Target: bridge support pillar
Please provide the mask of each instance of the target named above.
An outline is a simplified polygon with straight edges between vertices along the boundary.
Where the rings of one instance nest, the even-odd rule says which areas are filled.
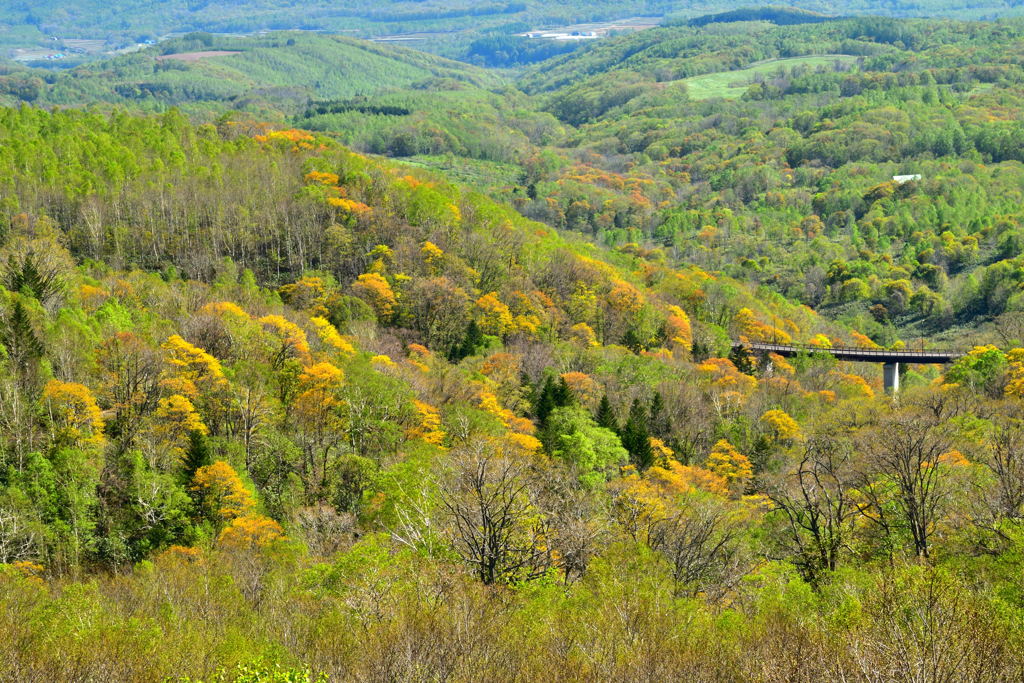
[[[888,362],[883,365],[883,385],[886,393],[895,396],[899,390],[899,362]]]

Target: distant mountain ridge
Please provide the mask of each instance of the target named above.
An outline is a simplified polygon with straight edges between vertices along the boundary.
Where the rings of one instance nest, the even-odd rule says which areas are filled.
[[[698,5],[680,0],[561,0],[555,3],[536,0],[395,0],[385,3],[368,0],[310,0],[298,4],[289,0],[235,0],[223,3],[206,0],[42,0],[35,2],[19,0],[0,4],[0,24],[8,28],[0,37],[0,48],[33,46],[59,48],[65,39],[104,41],[106,50],[196,30],[224,33],[249,34],[264,31],[296,29],[337,33],[366,38],[384,36],[451,57],[466,57],[469,44],[479,38],[508,36],[536,29],[592,22],[604,22],[640,16],[653,16],[685,21],[736,21],[744,15],[781,24],[806,22],[814,14],[836,14],[836,5],[822,0],[790,0],[789,6],[754,9],[744,0],[706,0]],[[1024,9],[1018,4],[1001,0],[984,0],[968,5],[950,0],[895,0],[883,3],[877,0],[852,0],[842,6],[841,13],[855,15],[873,14],[894,17],[946,17],[962,19],[987,19],[1021,15]]]
[[[841,17],[829,14],[823,14],[791,7],[748,7],[720,13],[701,16],[688,20],[687,25],[697,27],[704,26],[714,23],[726,23],[746,21],[766,21],[779,25],[791,25],[807,23],[818,23],[835,20]]]

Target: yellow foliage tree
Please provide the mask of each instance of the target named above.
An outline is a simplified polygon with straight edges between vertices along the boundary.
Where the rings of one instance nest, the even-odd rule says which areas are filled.
[[[725,478],[707,469],[697,466],[690,466],[684,465],[673,459],[666,461],[664,465],[651,467],[644,474],[645,479],[665,496],[671,499],[695,489],[699,489],[719,495],[728,495],[728,483]]]
[[[650,444],[653,457],[653,462],[658,466],[665,467],[674,461],[675,452],[669,447],[665,443],[662,439],[654,437],[649,437]]]
[[[92,393],[87,387],[81,384],[51,379],[44,387],[43,394],[55,431],[56,438],[73,442],[82,442],[100,446],[104,440],[103,430],[104,424],[100,410]]]
[[[483,388],[479,395],[479,407],[483,410],[497,417],[507,426],[511,419],[515,417],[514,413],[502,406],[497,396],[489,390]]]
[[[378,320],[385,321],[391,317],[397,304],[397,298],[388,281],[378,273],[365,273],[358,276],[357,280],[352,285],[353,293],[368,303],[375,310]]]
[[[626,469],[622,478],[612,484],[613,494],[613,515],[622,526],[636,541],[646,541],[655,525],[667,517],[668,509],[662,490],[648,478],[642,478],[630,467]]]
[[[780,441],[791,441],[800,438],[801,432],[799,425],[793,418],[784,411],[780,409],[772,409],[764,413],[760,418],[760,422],[770,429],[774,434],[776,439]]]
[[[438,274],[444,253],[442,249],[432,242],[426,240],[419,251],[425,263],[432,274]]]
[[[514,432],[510,432],[503,438],[513,449],[518,450],[527,455],[532,455],[540,452],[543,446],[539,439],[529,434]]]
[[[280,315],[273,314],[262,317],[259,321],[267,331],[272,333],[281,340],[283,354],[289,356],[296,356],[300,358],[307,358],[310,351],[306,334],[299,326]]]
[[[277,542],[285,539],[285,535],[281,526],[274,520],[259,514],[247,514],[232,518],[218,536],[218,542],[222,547],[239,550],[257,550],[269,547]]]
[[[193,400],[202,394],[211,395],[228,386],[220,362],[205,350],[188,342],[178,335],[171,335],[161,347],[167,352],[167,361],[171,370],[171,376],[162,383],[173,392],[186,396]]]
[[[741,492],[744,485],[753,475],[753,468],[748,458],[737,450],[728,440],[721,439],[713,447],[706,461],[707,469],[721,477],[726,481],[733,492]]]
[[[102,288],[87,284],[82,284],[79,288],[79,299],[86,310],[94,310],[100,306],[110,295],[108,291]]]
[[[190,488],[199,495],[203,508],[209,513],[224,521],[228,521],[248,515],[255,507],[255,501],[250,493],[245,487],[237,472],[227,462],[217,461],[210,465],[201,467],[196,471]]]
[[[1017,398],[1024,398],[1024,348],[1017,348],[1009,351],[1007,355],[1008,366],[1007,373],[1007,383],[1004,388],[1004,391],[1007,396]]]
[[[200,314],[214,315],[220,317],[234,318],[240,320],[248,320],[249,316],[242,308],[233,302],[224,301],[222,302],[211,302],[204,305],[199,311]]]
[[[326,429],[332,421],[331,417],[341,403],[339,394],[345,374],[337,367],[327,362],[322,362],[304,369],[299,378],[299,393],[295,400],[295,416],[300,425],[307,429],[316,430]]]
[[[513,319],[510,309],[498,297],[496,292],[491,292],[480,297],[475,304],[475,319],[481,330],[486,334],[498,336],[504,336],[513,325]]]
[[[439,412],[433,405],[414,399],[413,403],[419,417],[419,424],[409,430],[407,435],[411,439],[420,439],[429,444],[439,445],[444,441],[445,433],[441,427],[442,421]]]
[[[339,334],[336,328],[327,319],[320,317],[312,317],[310,320],[316,331],[317,335],[324,344],[330,347],[335,351],[345,357],[355,356],[356,350],[351,342]]]
[[[835,375],[839,380],[844,394],[851,398],[871,398],[875,396],[874,391],[863,377],[859,375],[836,372]]]
[[[311,171],[304,176],[306,180],[311,183],[316,183],[328,186],[338,186],[340,179],[338,175],[330,172]]]
[[[295,282],[283,285],[278,290],[283,300],[294,308],[307,311],[314,315],[323,316],[328,314],[327,304],[330,303],[331,295],[328,291],[327,285],[322,278],[313,276],[304,276]]]
[[[162,449],[161,454],[170,453],[176,462],[183,456],[185,447],[189,442],[191,432],[197,432],[204,435],[208,433],[208,429],[192,402],[186,396],[175,394],[159,400],[156,410],[153,415],[154,421],[153,431]]]
[[[577,323],[570,328],[569,337],[587,347],[595,347],[599,345],[597,339],[596,334],[592,328],[586,323]]]
[[[774,373],[789,376],[791,377],[795,375],[795,367],[782,356],[775,353],[770,353],[768,356]]]
[[[44,574],[45,576],[45,567],[41,564],[28,560],[13,561],[9,566],[19,575],[26,580],[41,585],[45,583]],[[0,569],[4,569],[4,565],[0,565]]]
[[[808,340],[808,344],[814,346],[822,348],[829,348],[833,346],[831,340],[825,335],[820,333]]]

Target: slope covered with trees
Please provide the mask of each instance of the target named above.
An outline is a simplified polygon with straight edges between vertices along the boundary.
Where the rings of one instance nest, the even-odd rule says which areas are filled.
[[[483,70],[421,52],[342,37],[311,34],[278,33],[252,38],[225,38],[197,32],[144,51],[53,73],[42,69],[12,68],[3,78],[6,101],[20,100],[48,106],[79,106],[84,103],[125,106],[136,110],[161,111],[176,107],[196,116],[214,116],[228,109],[243,109],[271,119],[300,112],[312,100],[371,95],[398,89],[426,88],[433,79],[481,86],[495,86],[500,79]]]
[[[682,261],[771,286],[786,295],[853,322],[884,344],[888,338],[881,328],[893,322],[910,334],[932,334],[957,322],[975,323],[1017,309],[1015,280],[1021,155],[1018,146],[1021,36],[1019,24],[891,23],[865,19],[798,27],[735,27],[722,36],[695,29],[666,28],[610,42],[574,57],[557,59],[520,83],[543,98],[543,107],[569,127],[559,146],[573,151],[559,163],[536,164],[524,178],[532,196],[516,200],[528,215],[594,234],[610,244],[646,239],[671,249]],[[692,99],[689,85],[707,73],[735,93],[731,99]],[[820,55],[818,65],[777,63],[742,72],[760,60]],[[894,176],[919,176],[919,180],[901,184]]]
[[[608,41],[524,73],[517,87],[482,69],[344,39],[274,35],[231,43],[242,52],[178,67],[150,52],[57,75],[17,69],[0,76],[8,101],[97,103],[77,108],[0,107],[0,678],[36,680],[865,680],[1019,680],[1024,672],[1024,535],[1024,305],[1021,301],[1021,25],[851,20],[778,27],[758,22],[678,26]],[[905,367],[899,399],[883,395],[879,368],[812,353],[790,359],[733,349],[732,340],[874,347],[945,341],[966,351],[950,367]],[[383,80],[372,90],[329,79],[332,54]],[[130,98],[116,89],[177,72],[181,88]],[[312,53],[301,96],[265,93]],[[714,76],[740,96],[696,100],[690,78]],[[229,44],[200,34],[162,47],[177,54]],[[763,60],[847,57],[763,73]],[[204,100],[188,83],[225,88]]]
[[[968,666],[981,678],[1014,677],[1019,670],[1018,521],[1021,514],[1018,409],[1022,351],[979,347],[940,379],[934,369],[916,368],[900,405],[880,397],[879,378],[813,355],[790,362],[729,352],[728,338],[790,337],[815,344],[872,342],[780,297],[695,268],[673,269],[660,249],[601,250],[529,220],[481,195],[401,166],[375,161],[299,130],[251,130],[230,121],[196,127],[176,113],[154,118],[24,109],[0,111],[4,188],[0,480],[0,672],[10,677],[273,680],[310,676],[428,678],[617,677],[705,675],[734,678],[904,677],[926,663],[952,675]]]

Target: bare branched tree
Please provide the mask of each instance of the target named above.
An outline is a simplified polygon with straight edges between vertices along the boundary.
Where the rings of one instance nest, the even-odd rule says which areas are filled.
[[[442,490],[442,504],[450,520],[449,536],[455,550],[485,584],[514,580],[527,580],[539,577],[551,566],[547,526],[532,504],[523,465],[491,451],[489,446],[478,442],[457,456],[458,463],[453,482]]]
[[[29,559],[35,555],[37,540],[36,535],[15,511],[0,507],[0,564],[6,564],[21,560]]]
[[[558,553],[558,566],[566,583],[570,583],[582,577],[592,559],[604,545],[610,529],[610,521],[608,511],[602,508],[597,497],[591,492],[580,487],[575,474],[560,467],[547,473],[538,492],[544,509],[547,513],[553,537],[552,542]]]
[[[721,501],[699,497],[687,497],[675,513],[659,521],[654,528],[650,538],[651,546],[665,556],[671,564],[673,580],[677,594],[695,595],[705,593],[713,597],[724,593],[738,581],[744,573],[738,540],[740,528],[730,516],[727,508]]]
[[[984,460],[995,476],[995,512],[1000,519],[1018,519],[1024,516],[1024,460],[1024,424],[1018,419],[1004,419],[996,422],[992,435],[988,442]]]
[[[437,519],[440,515],[433,503],[433,496],[427,488],[420,486],[408,491],[398,482],[396,488],[395,522],[387,528],[393,540],[408,547],[433,556],[441,544],[441,540],[438,535],[441,525]]]
[[[1019,680],[1020,668],[1012,665],[1012,649],[990,615],[960,587],[950,582],[935,571],[918,578],[878,581],[874,592],[864,610],[870,616],[868,629],[851,635],[848,650],[852,670],[837,674],[836,678],[872,681],[912,681],[924,683],[953,683],[959,681],[990,681]]]
[[[869,471],[860,473],[861,489],[871,504],[864,510],[867,518],[883,527],[888,535],[897,527],[891,519],[886,519],[882,513],[887,506],[884,497],[888,488],[877,485],[880,478],[889,481],[895,489],[894,502],[900,517],[899,522],[907,527],[912,538],[915,554],[919,557],[929,558],[929,542],[941,515],[944,502],[942,454],[950,450],[950,442],[937,430],[937,421],[931,413],[916,412],[896,413],[866,437],[864,445],[868,455]]]
[[[825,571],[833,571],[838,567],[840,553],[845,543],[850,524],[857,511],[847,492],[853,485],[849,447],[829,435],[811,437],[805,445],[801,459],[783,478],[767,484],[767,494],[784,522],[779,540],[787,554],[808,582],[816,584]]]
[[[320,504],[300,508],[293,514],[293,524],[305,541],[311,555],[320,558],[329,558],[351,545],[355,537],[355,516],[347,512],[340,512],[328,505]]]

